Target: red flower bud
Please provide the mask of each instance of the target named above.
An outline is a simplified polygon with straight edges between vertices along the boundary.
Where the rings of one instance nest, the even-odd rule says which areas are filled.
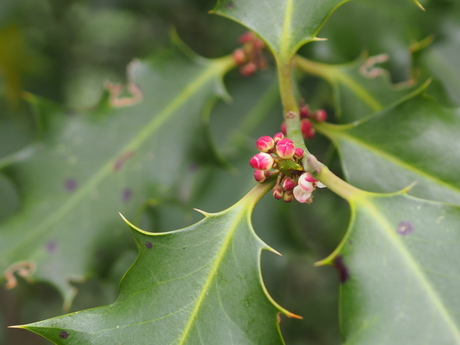
[[[276,143],[282,139],[284,138],[284,137],[283,133],[279,132],[280,133],[276,133],[273,137],[273,138],[275,142]]]
[[[259,50],[263,49],[265,46],[265,44],[261,39],[255,38],[253,42],[254,46],[254,48],[258,49]]]
[[[305,137],[306,133],[310,133],[309,132],[312,128],[312,124],[310,120],[308,119],[302,119],[301,122],[301,130],[304,137]]]
[[[264,152],[268,152],[274,148],[275,144],[274,140],[272,137],[268,136],[262,136],[257,140],[256,145],[259,151]]]
[[[257,71],[257,67],[255,63],[251,62],[249,62],[240,68],[240,73],[243,77],[247,77],[253,74]]]
[[[310,113],[310,110],[308,105],[302,105],[299,110],[300,116],[301,118],[305,118],[309,117]]]
[[[300,159],[304,156],[305,153],[303,149],[301,148],[296,148],[295,151],[295,155],[294,153],[295,158]]]
[[[309,193],[313,192],[314,189],[313,182],[307,181],[311,178],[312,178],[311,174],[307,173],[305,173],[300,176],[298,181],[298,185],[305,193]]]
[[[294,143],[289,139],[285,138],[276,143],[276,152],[279,157],[283,159],[289,159],[293,157],[295,153],[295,148]]]
[[[292,191],[296,185],[296,183],[290,177],[286,177],[281,181],[281,185],[285,192],[286,191]]]
[[[234,60],[236,64],[241,65],[243,65],[246,61],[247,59],[246,54],[243,49],[239,48],[240,49],[235,49],[232,54]]]
[[[306,133],[302,132],[304,139],[308,140],[309,139],[313,138],[314,137],[316,132],[314,128],[310,128]]]
[[[241,44],[247,43],[255,39],[255,38],[254,34],[250,31],[248,31],[240,36],[238,40]]]
[[[307,182],[318,182],[309,172],[305,172],[307,173],[302,174],[302,176],[305,175],[304,178]]]
[[[279,200],[283,198],[284,192],[281,186],[276,184],[272,191],[274,198]]]
[[[281,125],[281,131],[283,135],[286,135],[287,133],[287,126],[285,122],[284,121]]]
[[[313,117],[316,121],[320,122],[324,122],[327,118],[327,114],[325,110],[321,109],[318,110],[314,112]]]
[[[263,171],[268,170],[272,168],[274,163],[274,159],[270,154],[266,153],[258,153],[250,159],[249,163],[254,169],[263,170]]]
[[[265,181],[267,177],[266,178],[265,171],[259,170],[255,170],[254,173],[254,177],[256,181],[260,183]]]

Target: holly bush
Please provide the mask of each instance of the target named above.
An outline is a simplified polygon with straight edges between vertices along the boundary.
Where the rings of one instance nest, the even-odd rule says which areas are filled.
[[[102,1],[7,1],[0,6],[0,109],[0,262],[3,286],[0,295],[0,340],[6,344],[259,344],[460,344],[460,268],[457,248],[460,241],[460,87],[460,2],[453,0],[334,0]]]

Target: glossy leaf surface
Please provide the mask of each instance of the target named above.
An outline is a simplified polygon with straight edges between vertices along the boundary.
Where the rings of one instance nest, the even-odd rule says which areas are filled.
[[[308,42],[316,39],[316,35],[326,20],[336,8],[349,0],[325,0],[321,1],[311,0],[272,0],[268,1],[248,0],[219,0],[213,12],[230,18],[242,24],[255,32],[265,40],[272,50],[276,58],[284,62],[289,60],[302,45]]]
[[[250,219],[254,205],[272,185],[257,186],[234,206],[220,213],[206,214],[203,220],[187,228],[166,233],[148,233],[130,225],[139,249],[139,255],[135,263],[122,280],[118,300],[111,305],[88,310],[23,326],[59,344],[112,344],[119,343],[152,344],[283,344],[276,315],[278,311],[293,315],[272,303],[262,284],[259,259],[261,250],[267,247],[253,231]]]
[[[141,101],[106,96],[92,112],[81,114],[69,114],[55,105],[41,99],[30,97],[42,120],[42,139],[34,146],[32,155],[6,168],[15,173],[16,179],[24,193],[21,210],[0,226],[0,269],[9,278],[10,284],[14,284],[11,273],[27,268],[26,274],[37,280],[52,282],[63,293],[67,306],[75,293],[68,283],[68,279],[81,279],[94,272],[97,266],[110,258],[114,246],[123,244],[125,233],[117,223],[117,212],[121,211],[131,218],[147,198],[158,199],[176,197],[186,201],[188,191],[180,189],[180,179],[194,163],[189,159],[191,150],[200,150],[206,141],[204,137],[196,144],[203,122],[203,110],[211,99],[223,94],[222,76],[232,65],[231,59],[193,61],[187,57],[171,53],[165,58],[133,64],[132,74],[143,95]]]
[[[404,194],[383,195],[365,193],[351,200],[352,218],[348,231],[339,248],[323,262],[333,264],[337,269],[342,282],[341,287],[340,317],[344,343],[360,345],[377,343],[382,344],[460,344],[460,325],[458,292],[460,288],[460,268],[458,264],[458,245],[460,241],[460,233],[458,226],[460,222],[460,210],[458,206],[418,199]]]
[[[359,188],[375,192],[393,192],[405,188],[412,183],[416,183],[409,193],[422,198],[460,204],[460,142],[457,137],[460,130],[460,121],[459,110],[444,108],[432,100],[419,95],[398,105],[366,118],[355,124],[337,126],[324,124],[317,127],[319,131],[325,134],[335,143],[339,150],[345,175],[348,181]]]

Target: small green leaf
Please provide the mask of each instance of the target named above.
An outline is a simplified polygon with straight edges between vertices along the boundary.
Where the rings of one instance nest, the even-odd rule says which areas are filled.
[[[296,316],[276,305],[268,294],[261,279],[260,264],[261,249],[269,249],[253,231],[250,218],[255,204],[272,186],[272,184],[259,184],[240,201],[225,211],[213,214],[204,213],[205,219],[187,228],[166,233],[149,233],[141,230],[128,222],[139,248],[138,259],[121,281],[119,298],[111,305],[79,312],[19,327],[35,332],[59,344],[224,344],[283,344],[276,315],[278,310],[290,316]]]
[[[24,192],[21,210],[0,226],[0,270],[9,280],[9,287],[15,286],[13,273],[25,268],[27,276],[36,280],[51,282],[61,291],[67,307],[76,293],[68,283],[69,279],[82,279],[95,272],[96,266],[116,253],[116,246],[125,245],[124,232],[116,225],[117,211],[132,217],[146,199],[180,198],[178,182],[194,162],[190,158],[194,142],[203,125],[203,109],[215,98],[225,93],[221,78],[233,64],[231,57],[211,60],[201,59],[197,62],[174,52],[167,56],[146,62],[137,62],[129,72],[135,83],[129,86],[133,97],[109,97],[107,93],[94,110],[83,114],[68,114],[61,108],[47,101],[29,96],[40,115],[41,139],[34,147],[34,152],[18,162],[9,164],[8,169],[14,169],[16,180]],[[142,100],[135,98],[141,89]]]
[[[459,110],[444,108],[432,100],[421,95],[417,96],[356,123],[345,125],[320,124],[316,128],[331,139],[338,148],[345,176],[350,183],[362,189],[377,192],[393,192],[405,188],[411,184],[416,183],[410,191],[412,195],[427,199],[460,204],[460,142],[457,137],[460,130],[460,121]]]
[[[418,199],[403,193],[381,195],[369,193],[363,193],[351,199],[352,219],[346,235],[337,250],[329,257],[317,264],[333,264],[338,271],[341,282],[340,320],[344,343],[357,345],[372,344],[403,344],[408,345],[431,344],[460,344],[460,301],[457,294],[460,289],[460,268],[458,261],[460,210],[458,206]]]
[[[299,48],[306,43],[317,39],[316,35],[327,19],[337,7],[350,0],[271,0],[267,1],[249,0],[219,0],[212,12],[228,17],[238,22],[252,30],[262,37],[270,47],[277,60],[285,62],[290,60]]]
[[[299,69],[305,72],[316,75],[325,79],[329,82],[333,89],[335,101],[335,110],[340,122],[347,123],[362,119],[364,117],[382,110],[414,92],[419,85],[415,85],[408,82],[397,85],[392,84],[390,78],[388,71],[380,67],[379,64],[389,58],[384,54],[381,55],[368,57],[362,56],[353,62],[346,64],[333,65],[325,64],[308,60],[301,57],[296,57],[295,62]]]

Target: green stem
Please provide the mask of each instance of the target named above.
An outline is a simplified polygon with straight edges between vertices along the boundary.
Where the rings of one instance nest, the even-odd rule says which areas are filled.
[[[332,191],[346,200],[350,202],[354,198],[362,196],[366,192],[349,184],[331,172],[327,166],[323,165],[317,171],[312,174],[315,178],[327,186]]]

